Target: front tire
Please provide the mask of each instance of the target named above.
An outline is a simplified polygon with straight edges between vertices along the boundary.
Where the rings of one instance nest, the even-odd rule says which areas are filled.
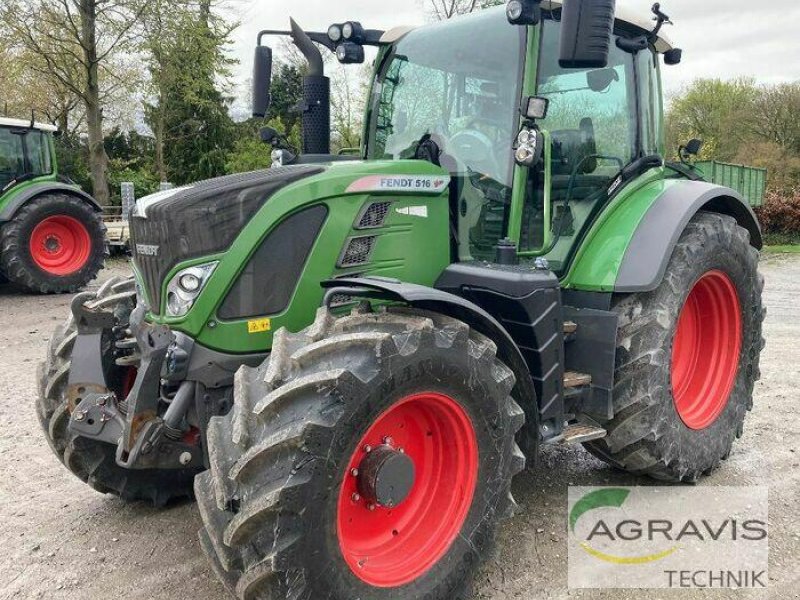
[[[20,209],[12,221],[5,224],[0,231],[0,268],[11,282],[36,293],[74,293],[95,278],[102,267],[106,256],[105,228],[99,215],[85,202],[77,197],[66,194],[53,193],[35,198]]]
[[[608,437],[584,445],[598,458],[618,468],[666,481],[694,481],[715,469],[730,453],[734,440],[742,435],[746,413],[752,408],[754,383],[760,378],[759,359],[763,346],[762,325],[765,312],[762,305],[763,278],[758,272],[758,252],[749,244],[749,234],[730,217],[700,212],[688,225],[676,247],[661,285],[653,292],[616,296],[614,309],[620,316],[614,395],[614,418],[602,425],[608,430]]]
[[[495,344],[456,320],[429,313],[392,310],[375,314],[357,314],[335,321],[322,309],[314,326],[295,336],[279,330],[269,359],[259,369],[242,368],[236,376],[234,408],[228,416],[212,418],[208,438],[211,470],[197,477],[195,488],[205,528],[200,532],[201,543],[216,571],[233,595],[243,600],[264,599],[398,600],[423,598],[446,600],[465,598],[470,575],[491,547],[498,519],[511,514],[515,505],[510,493],[511,478],[524,468],[525,460],[514,440],[525,414],[509,395],[515,381],[512,372],[496,358]]]

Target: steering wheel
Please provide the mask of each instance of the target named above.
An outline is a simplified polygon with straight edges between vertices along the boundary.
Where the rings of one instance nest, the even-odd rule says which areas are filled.
[[[452,136],[447,143],[447,151],[462,163],[466,164],[470,169],[495,178],[499,177],[501,170],[498,163],[493,142],[487,135],[478,130],[472,129],[465,129]]]

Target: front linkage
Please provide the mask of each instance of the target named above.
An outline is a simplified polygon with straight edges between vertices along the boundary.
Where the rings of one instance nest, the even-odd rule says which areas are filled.
[[[198,419],[207,419],[204,410],[222,410],[231,392],[229,382],[214,372],[222,384],[207,382],[208,388],[196,378],[194,387],[203,399],[202,411],[186,405],[186,398],[177,394],[179,387],[164,378],[181,366],[179,341],[142,324],[143,308],[136,309],[136,290],[132,279],[112,278],[95,293],[83,293],[74,300],[70,318],[55,331],[39,374],[40,391],[37,403],[37,412],[47,439],[55,453],[71,472],[98,491],[116,495],[127,501],[145,500],[160,506],[175,498],[191,497],[194,476],[203,469]],[[180,418],[173,421],[166,413],[182,406]],[[167,356],[175,357],[170,365],[173,369],[161,369]],[[166,426],[170,421],[178,424],[172,428]],[[137,401],[150,395],[150,400]]]
[[[177,336],[166,327],[150,325],[141,319],[144,310],[133,310],[129,328],[121,328],[114,311],[114,296],[97,303],[90,295],[83,294],[76,297],[72,305],[77,331],[67,394],[74,407],[69,425],[71,431],[83,437],[116,446],[116,463],[127,469],[179,469],[203,464],[202,451],[196,434],[185,418],[195,401],[197,382],[182,381],[173,397],[165,398],[162,394],[162,381],[168,383],[181,376],[187,367],[187,354],[182,348]],[[114,357],[116,366],[135,370],[135,381],[130,373],[128,381],[134,382],[118,396],[108,379],[103,349],[104,339],[114,338]],[[162,400],[169,405],[163,415],[158,415]]]

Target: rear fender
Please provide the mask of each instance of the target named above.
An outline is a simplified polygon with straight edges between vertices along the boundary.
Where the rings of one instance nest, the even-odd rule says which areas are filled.
[[[763,239],[757,219],[748,203],[734,190],[701,181],[664,180],[649,183],[638,190],[610,215],[595,226],[579,251],[577,258],[563,284],[569,289],[621,293],[649,292],[660,285],[676,244],[690,221],[701,210],[732,216],[750,235],[750,244],[757,249],[762,249]]]
[[[78,188],[64,183],[56,182],[47,182],[30,185],[26,187],[18,193],[14,194],[13,189],[9,191],[13,194],[11,198],[0,210],[0,222],[6,222],[12,220],[18,211],[28,202],[40,196],[46,195],[50,193],[57,193],[69,195],[79,198],[88,204],[91,208],[97,212],[101,212],[102,208],[91,196]]]

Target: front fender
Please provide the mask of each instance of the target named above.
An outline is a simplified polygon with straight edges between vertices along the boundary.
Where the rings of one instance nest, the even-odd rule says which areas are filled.
[[[763,245],[762,234],[756,217],[748,203],[734,190],[701,181],[675,180],[651,181],[634,190],[607,209],[610,213],[596,223],[580,250],[564,283],[565,287],[578,290],[627,293],[652,291],[660,285],[676,244],[691,219],[700,211],[709,211],[731,216],[750,233],[751,245],[760,250]]]
[[[327,290],[326,301],[335,293],[350,293],[354,296],[382,298],[391,301],[399,301],[413,307],[446,315],[462,321],[478,332],[488,337],[497,345],[499,358],[514,372],[517,381],[515,396],[525,410],[528,420],[528,431],[537,431],[538,423],[531,423],[530,419],[536,419],[537,415],[533,408],[538,406],[537,397],[529,370],[524,358],[509,332],[491,315],[483,309],[470,301],[444,291],[433,288],[380,277],[362,277],[360,278],[339,278],[323,282],[322,286]],[[523,441],[526,452],[532,457],[538,440],[530,439]]]

